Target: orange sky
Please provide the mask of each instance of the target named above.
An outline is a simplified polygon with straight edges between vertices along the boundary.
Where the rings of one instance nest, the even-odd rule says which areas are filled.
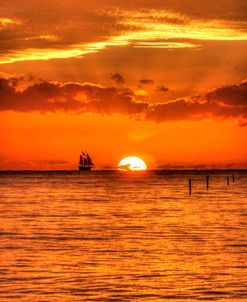
[[[28,1],[13,0],[1,2],[0,24],[0,169],[76,169],[80,149],[86,149],[92,156],[98,169],[116,167],[120,159],[128,155],[137,155],[145,160],[149,168],[196,167],[246,167],[247,159],[247,52],[247,7],[243,0],[207,1],[137,1],[95,0],[84,2],[77,0],[60,0]]]

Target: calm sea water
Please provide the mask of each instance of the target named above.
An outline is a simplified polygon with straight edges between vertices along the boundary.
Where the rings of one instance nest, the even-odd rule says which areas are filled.
[[[234,183],[229,172],[210,172],[209,191],[205,187],[205,172],[146,172],[142,173],[116,172],[95,172],[90,173],[68,172],[0,172],[0,302],[44,301],[180,301],[247,301],[247,172],[236,172]],[[193,178],[193,187],[192,196],[188,194],[188,178]],[[230,175],[230,185],[227,186],[226,175]]]

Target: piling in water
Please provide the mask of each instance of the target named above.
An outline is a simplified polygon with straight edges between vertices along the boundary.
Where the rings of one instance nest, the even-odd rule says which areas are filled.
[[[229,187],[229,176],[227,176],[227,184]]]
[[[192,179],[189,179],[189,195],[191,195],[192,191]]]
[[[208,191],[209,188],[209,176],[207,174],[206,181],[206,187]]]
[[[232,177],[232,181],[235,182],[235,177],[233,173]]]

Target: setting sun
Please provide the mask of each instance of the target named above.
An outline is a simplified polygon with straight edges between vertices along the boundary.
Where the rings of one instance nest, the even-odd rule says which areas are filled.
[[[135,171],[146,170],[147,168],[147,167],[144,161],[138,157],[134,156],[128,156],[130,157],[126,157],[121,160],[118,165],[118,170],[127,171]]]

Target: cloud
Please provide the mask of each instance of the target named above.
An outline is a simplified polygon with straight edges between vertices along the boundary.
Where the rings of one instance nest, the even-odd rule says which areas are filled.
[[[20,22],[16,20],[8,18],[0,18],[0,29],[2,29],[11,25],[16,24],[20,24]]]
[[[116,84],[124,84],[125,82],[124,78],[121,74],[117,73],[113,74],[110,75],[110,76],[112,80],[116,82]]]
[[[39,163],[53,165],[59,165],[68,164],[71,162],[64,160],[44,160],[40,161],[36,161]]]
[[[63,83],[40,80],[34,81],[33,76],[8,76],[0,74],[0,111],[9,110],[28,112],[31,111],[62,111],[80,113],[93,112],[105,115],[110,115],[116,113],[131,116],[140,119],[149,120],[157,122],[189,120],[198,120],[208,118],[214,119],[225,118],[233,118],[241,120],[240,125],[245,127],[247,118],[247,82],[246,80],[238,84],[221,87],[215,89],[200,96],[189,96],[185,98],[156,103],[150,103],[147,98],[142,102],[140,97],[133,88],[120,86],[112,87],[106,87],[89,83],[83,83],[69,82]],[[25,87],[19,90],[19,86]]]
[[[205,98],[206,98],[208,102],[216,102],[220,103],[225,106],[230,107],[241,107],[241,105],[244,109],[247,105],[247,80],[244,81],[237,85],[230,85],[223,87],[218,88],[206,93]]]
[[[147,41],[145,42],[133,42],[131,43],[132,47],[137,48],[153,48],[160,49],[158,48],[169,49],[181,49],[185,48],[190,49],[200,49],[202,44],[183,42],[176,42],[168,41],[164,42],[156,41]]]
[[[65,47],[61,49],[57,48],[49,48],[49,44],[45,45],[43,49],[37,48],[26,48],[23,50],[14,50],[9,52],[8,50],[2,54],[0,48],[0,64],[5,64],[24,61],[48,60],[53,59],[58,59],[79,58],[83,58],[85,55],[97,52],[109,46],[118,46],[118,43],[110,42],[97,42],[95,43],[69,45],[63,46]]]
[[[168,87],[161,85],[156,87],[156,91],[161,92],[168,92],[169,91]]]
[[[246,22],[233,20],[215,19],[201,19],[193,18],[177,12],[172,12],[168,10],[143,9],[138,11],[130,11],[116,10],[115,15],[112,11],[112,16],[118,16],[118,23],[126,28],[127,34],[125,33],[122,37],[136,43],[135,45],[144,45],[146,43],[154,47],[156,42],[158,46],[167,48],[166,43],[170,42],[175,44],[178,42],[177,47],[182,47],[183,42],[188,43],[192,41],[179,41],[176,39],[205,40],[247,40]],[[186,45],[183,47],[192,47],[191,42],[190,45]],[[169,41],[169,39],[175,39],[178,41]]]
[[[54,1],[46,1],[46,5],[42,9],[37,1],[25,3],[22,12],[17,14],[15,7],[21,4],[18,0],[14,0],[1,6],[1,13],[9,17],[0,18],[0,36],[2,42],[0,46],[0,64],[4,64],[30,60],[42,60],[76,58],[81,58],[88,54],[98,52],[110,47],[128,46],[134,48],[179,49],[198,50],[202,47],[203,41],[247,41],[247,23],[244,19],[230,18],[225,19],[223,14],[214,19],[189,14],[188,9],[184,13],[167,8],[150,9],[136,8],[114,9],[107,8],[97,9],[89,4],[82,7],[77,0],[74,6],[65,3],[54,6]],[[174,5],[175,9],[183,5]],[[38,18],[36,12],[38,10]]]
[[[3,74],[0,78],[0,110],[29,111],[39,111],[43,112],[48,111],[71,111],[80,113],[87,112],[95,112],[103,114],[108,114],[119,113],[127,115],[135,115],[144,112],[148,105],[147,103],[136,101],[133,91],[128,88],[104,87],[90,83],[74,83],[70,82],[66,83],[62,83],[45,81],[39,81],[36,83],[27,82],[26,84],[27,88],[19,92],[16,83],[18,83],[17,77],[4,77]],[[22,80],[23,76],[19,78]]]
[[[138,82],[143,85],[153,84],[155,82],[151,79],[142,79]]]

